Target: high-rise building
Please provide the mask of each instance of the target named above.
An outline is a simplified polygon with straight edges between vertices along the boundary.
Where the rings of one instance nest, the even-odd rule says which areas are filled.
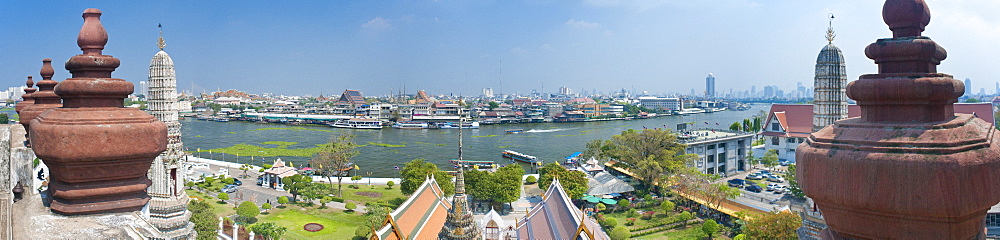
[[[841,50],[831,42],[835,39],[835,33],[832,28],[832,19],[826,37],[828,44],[822,49],[817,58],[815,69],[814,88],[813,131],[817,131],[839,120],[847,118],[847,105],[846,86],[847,80],[844,57]]]
[[[965,91],[964,96],[966,97],[970,97],[972,94],[972,84],[971,79],[967,78],[966,78],[964,83],[965,85]]]
[[[490,98],[494,97],[494,90],[491,88],[484,88],[482,91],[482,93],[483,97]]]
[[[559,94],[564,95],[572,95],[573,93],[572,89],[564,86],[559,88]]]
[[[145,96],[148,96],[149,86],[148,82],[146,81],[140,81],[139,84],[138,94]]]
[[[715,77],[713,73],[709,73],[706,79],[706,88],[705,95],[707,98],[711,98],[715,97]]]
[[[150,168],[149,177],[153,182],[148,191],[151,198],[143,214],[158,231],[149,235],[150,239],[185,239],[194,237],[193,225],[189,220],[192,214],[186,209],[189,199],[184,190],[184,172],[182,168],[186,159],[181,140],[181,126],[178,120],[178,104],[174,63],[168,54],[163,50],[165,43],[162,36],[157,40],[160,51],[155,54],[150,63],[148,81],[149,91],[147,97],[149,112],[159,120],[167,125],[167,148],[154,161]]]

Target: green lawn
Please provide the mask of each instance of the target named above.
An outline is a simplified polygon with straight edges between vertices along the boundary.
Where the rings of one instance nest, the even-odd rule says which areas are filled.
[[[657,205],[648,207],[633,209],[627,211],[619,210],[617,212],[611,213],[608,211],[604,212],[606,217],[611,217],[615,218],[621,224],[625,224],[625,223],[629,217],[628,215],[628,211],[632,211],[640,210],[647,211],[653,211],[657,214],[652,218],[648,220],[645,220],[638,216],[634,217],[637,220],[633,226],[625,226],[631,229],[654,225],[658,226],[664,224],[673,220],[675,216],[679,214],[678,212],[671,212],[664,214]]]
[[[213,208],[213,213],[217,216],[229,216],[235,214],[235,210],[233,206],[227,203],[219,204],[218,199],[213,196],[209,196],[199,191],[195,190],[185,190],[189,196],[207,200]]]
[[[363,180],[358,181],[358,189],[348,187],[354,183],[346,177],[343,182],[343,197],[345,201],[354,201],[357,203],[365,203],[383,201],[388,202],[391,208],[395,208],[408,198],[400,192],[398,182],[392,189],[388,189],[386,185],[366,185],[367,181]],[[333,184],[334,190],[329,189],[330,185],[324,184],[317,184],[316,191],[323,195],[332,194],[334,195],[337,185]],[[336,181],[335,177],[332,181]]]
[[[354,236],[354,231],[365,222],[364,216],[357,213],[345,213],[341,211],[329,209],[303,208],[292,206],[282,209],[272,209],[268,215],[258,215],[258,222],[272,222],[287,229],[286,233],[282,237],[282,239],[349,239]],[[323,230],[315,232],[310,232],[303,230],[303,226],[308,223],[317,223],[324,226]]]

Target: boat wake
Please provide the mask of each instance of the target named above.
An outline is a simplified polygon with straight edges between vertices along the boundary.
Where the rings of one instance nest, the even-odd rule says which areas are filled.
[[[563,129],[559,128],[561,129],[534,129],[528,130],[525,132],[532,133],[541,133],[554,132],[568,130],[570,129]]]

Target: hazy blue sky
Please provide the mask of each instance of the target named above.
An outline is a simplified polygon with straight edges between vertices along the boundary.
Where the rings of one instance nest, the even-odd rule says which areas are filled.
[[[425,90],[432,94],[479,94],[484,87],[490,87],[508,93],[526,93],[536,89],[554,92],[562,85],[579,90],[637,89],[657,93],[703,91],[705,75],[715,72],[718,92],[748,89],[752,86],[777,85],[789,91],[799,82],[811,87],[817,53],[826,43],[827,13],[835,13],[834,27],[838,35],[834,43],[845,51],[849,81],[876,70],[876,65],[862,54],[866,45],[891,34],[880,18],[882,1],[868,0],[791,1],[783,0],[684,0],[484,1],[406,1],[106,1],[2,1],[0,10],[0,78],[4,87],[23,83],[25,75],[37,75],[42,57],[55,59],[58,81],[69,77],[61,63],[80,52],[74,41],[82,23],[81,12],[86,8],[99,8],[105,13],[101,20],[111,36],[105,53],[120,58],[123,64],[113,75],[135,83],[146,80],[149,60],[156,52],[157,23],[163,23],[167,50],[175,62],[180,90],[192,90],[238,89],[254,93],[299,94],[338,94],[346,88],[358,89],[367,95],[383,95],[405,84],[408,91]],[[975,92],[984,86],[990,94],[1000,77],[1000,14],[1000,0],[928,0],[933,18],[925,33],[950,52],[939,69],[960,79],[972,78]]]

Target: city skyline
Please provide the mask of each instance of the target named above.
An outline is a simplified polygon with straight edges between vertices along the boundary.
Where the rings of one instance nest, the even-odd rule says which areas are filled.
[[[666,93],[704,92],[703,76],[715,73],[718,95],[772,84],[788,90],[799,81],[811,85],[816,52],[823,48],[828,13],[834,13],[835,43],[844,50],[849,82],[877,70],[862,52],[871,39],[891,36],[887,28],[863,23],[880,22],[879,1],[767,2],[724,0],[718,1],[657,1],[503,2],[417,1],[413,2],[285,3],[251,2],[247,4],[205,3],[61,3],[5,2],[0,6],[18,10],[0,17],[10,37],[0,39],[5,56],[0,74],[10,87],[21,85],[25,76],[34,74],[38,58],[53,58],[58,64],[76,53],[73,22],[79,22],[79,8],[98,7],[115,16],[104,20],[107,30],[116,36],[109,44],[109,54],[122,59],[123,65],[113,75],[137,84],[145,78],[148,56],[156,52],[157,24],[162,23],[168,50],[178,62],[178,90],[195,92],[234,89],[251,92],[317,96],[354,88],[374,97],[398,91],[405,85],[408,94],[422,89],[435,94],[477,95],[485,88],[492,88],[496,94],[552,92],[563,86],[579,91],[622,89]],[[990,15],[988,10],[1000,8],[1000,3],[982,0],[950,1],[935,0],[928,3],[932,8],[932,23],[925,33],[952,52],[940,71],[973,80],[974,93],[995,83],[1000,71],[988,65],[1000,59],[1000,48],[988,42],[1000,34],[1000,17]],[[70,75],[59,65],[54,78],[61,81]],[[984,46],[975,50],[964,46]]]

